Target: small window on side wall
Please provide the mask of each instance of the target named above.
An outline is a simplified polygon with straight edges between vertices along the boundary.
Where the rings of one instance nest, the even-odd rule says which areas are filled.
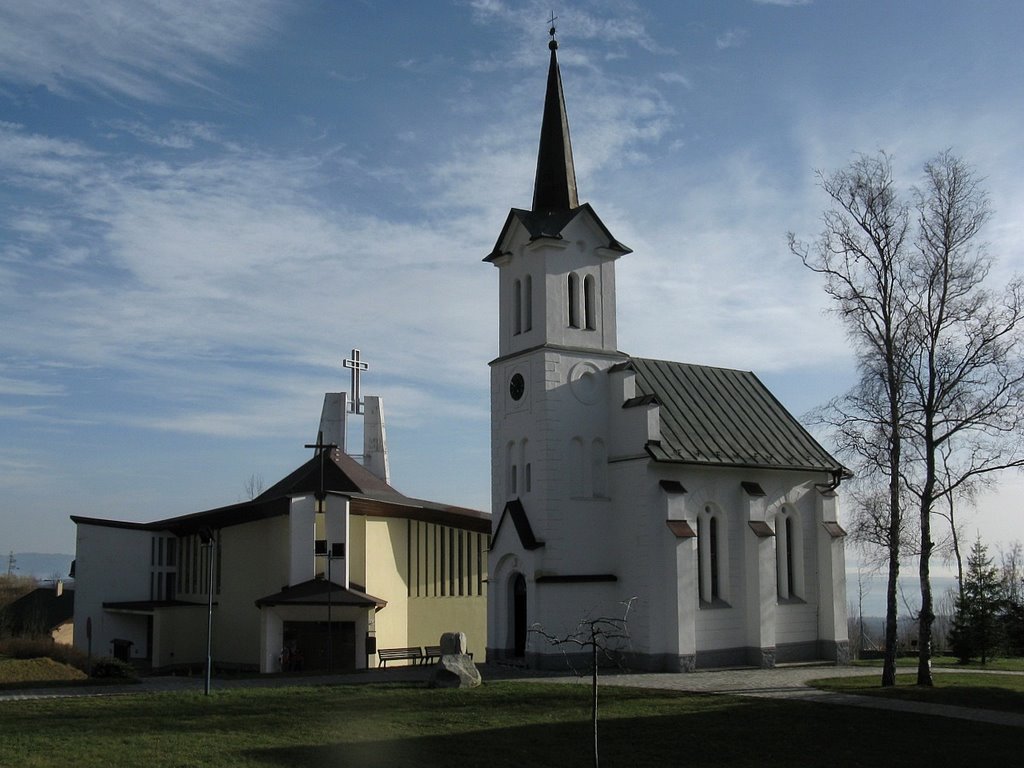
[[[794,510],[784,507],[775,518],[775,528],[777,592],[780,601],[800,600],[804,593],[802,532],[799,519]]]
[[[727,543],[724,519],[718,510],[710,505],[706,505],[698,517],[698,587],[701,607],[725,607],[727,596]]]

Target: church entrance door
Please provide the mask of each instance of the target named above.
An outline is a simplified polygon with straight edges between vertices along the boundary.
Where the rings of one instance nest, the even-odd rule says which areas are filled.
[[[288,651],[288,664],[292,671],[315,670],[327,670],[329,665],[328,650],[328,638],[330,634],[333,647],[332,667],[335,672],[355,670],[356,664],[355,622],[332,622],[329,634],[327,622],[309,622],[287,621],[284,625],[284,644]]]
[[[527,634],[527,592],[525,579],[522,574],[516,574],[513,578],[512,590],[513,596],[513,622],[514,656],[519,657],[525,656]]]

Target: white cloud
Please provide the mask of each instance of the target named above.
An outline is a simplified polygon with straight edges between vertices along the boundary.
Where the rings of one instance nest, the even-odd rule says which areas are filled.
[[[184,84],[209,90],[216,87],[211,66],[235,61],[254,42],[269,36],[275,23],[278,3],[268,0],[229,0],[215,3],[177,4],[171,7],[159,0],[80,0],[70,3],[59,0],[37,0],[0,5],[0,79],[29,86],[43,85],[55,93],[71,95],[78,86],[109,95],[157,102],[167,98],[168,85]]]
[[[749,37],[749,31],[742,28],[734,28],[726,31],[716,37],[716,47],[720,50],[740,47],[744,45]]]
[[[657,75],[658,79],[665,83],[682,85],[689,90],[693,87],[692,81],[687,76],[677,72],[662,72]]]
[[[0,376],[0,395],[7,396],[42,397],[51,397],[65,394],[65,389],[62,385],[49,384],[4,376]]]

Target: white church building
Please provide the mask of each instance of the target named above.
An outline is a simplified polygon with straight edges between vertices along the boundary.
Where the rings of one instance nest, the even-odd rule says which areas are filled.
[[[621,652],[630,668],[673,671],[737,664],[773,667],[777,662],[848,659],[843,531],[838,522],[836,488],[846,473],[751,372],[633,357],[617,349],[615,263],[632,251],[616,240],[588,203],[579,204],[562,86],[553,38],[532,209],[512,209],[487,261],[499,270],[499,342],[491,370],[493,532],[490,556],[487,657],[491,661],[514,660],[535,667],[563,667],[565,648],[553,646],[545,636],[571,636],[582,619],[623,616],[623,603],[632,600]]]

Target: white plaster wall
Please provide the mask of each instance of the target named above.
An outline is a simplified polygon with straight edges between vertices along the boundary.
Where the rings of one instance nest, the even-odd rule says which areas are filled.
[[[145,601],[150,599],[149,583],[151,553],[150,540],[158,532],[78,523],[76,539],[76,583],[74,625],[75,647],[85,652],[89,651],[86,633],[86,620],[92,618],[92,657],[110,656],[112,652],[111,642],[114,638],[133,640],[132,656],[142,658],[148,654],[145,616],[112,613],[103,609],[103,602]]]
[[[299,584],[312,579],[316,571],[314,552],[315,524],[315,498],[311,495],[293,497],[290,502],[289,523],[289,543],[290,553],[287,561],[290,567],[288,581],[289,585]]]

